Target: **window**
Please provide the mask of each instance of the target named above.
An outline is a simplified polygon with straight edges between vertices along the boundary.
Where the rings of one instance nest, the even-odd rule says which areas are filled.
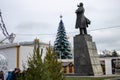
[[[67,70],[65,65],[63,68],[63,72],[66,73],[67,73]]]

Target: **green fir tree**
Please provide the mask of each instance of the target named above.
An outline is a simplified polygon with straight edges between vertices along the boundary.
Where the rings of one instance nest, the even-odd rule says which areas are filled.
[[[56,50],[58,57],[58,58],[65,59],[71,59],[72,57],[70,44],[67,37],[64,25],[62,20],[61,18],[59,25],[57,34],[56,39],[54,43],[54,49]],[[62,16],[61,17],[62,19]]]
[[[45,65],[50,75],[51,80],[65,80],[64,76],[63,78],[62,66],[61,62],[58,62],[57,55],[55,51],[56,50],[54,50],[49,46],[47,49],[46,56],[44,60]]]
[[[40,49],[39,40],[35,40],[35,44],[33,52],[34,52],[34,54],[30,56],[27,62],[27,67],[24,66],[24,69],[22,73],[21,72],[21,76],[18,77],[18,80],[64,80],[63,75],[61,71],[62,70],[62,66],[60,62],[58,62],[56,54],[54,50],[50,48],[50,45],[46,50],[46,55],[44,59],[42,59],[43,49]]]
[[[116,50],[115,49],[112,53],[112,57],[118,57],[119,56]]]
[[[23,76],[22,75],[22,80],[51,80],[49,77],[48,71],[46,69],[44,63],[42,59],[43,50],[41,48],[40,50],[39,40],[37,39],[36,38],[33,52],[34,54],[30,56],[27,62],[27,69],[26,67],[22,74]]]

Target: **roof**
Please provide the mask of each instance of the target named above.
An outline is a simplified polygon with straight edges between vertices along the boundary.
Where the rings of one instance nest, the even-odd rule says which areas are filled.
[[[74,60],[72,59],[58,59],[59,62],[62,62],[62,66],[65,66],[63,67],[70,65],[74,65]]]
[[[0,44],[0,49],[9,48],[15,47],[18,46],[25,46],[34,45],[34,41],[28,41],[30,42],[25,42],[13,43]],[[45,45],[48,46],[49,44],[42,42],[40,42],[41,45]]]
[[[71,65],[72,67],[73,63],[71,62],[62,62],[62,66],[66,66]]]
[[[108,61],[115,59],[120,59],[120,57],[105,57],[103,58],[99,58],[100,61],[110,60]]]
[[[35,44],[34,43],[34,41],[29,41],[31,42],[20,42],[19,45],[26,46]],[[42,42],[39,43],[42,45],[49,45],[49,44]]]
[[[0,44],[0,49],[13,47],[20,46],[16,43],[11,43],[7,44]]]

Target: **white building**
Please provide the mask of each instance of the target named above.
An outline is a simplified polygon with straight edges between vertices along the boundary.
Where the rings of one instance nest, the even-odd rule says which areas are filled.
[[[119,67],[120,69],[120,57],[105,57],[103,58],[99,58],[99,59],[101,63],[104,74],[106,75],[119,74],[120,74],[120,72],[118,72],[116,71],[116,67]]]
[[[7,61],[4,63],[4,67],[6,65],[7,66],[7,70],[13,69],[17,67],[19,67],[21,70],[23,66],[23,64],[26,64],[26,62],[29,56],[33,54],[34,44],[34,42],[20,42],[22,43],[18,43],[4,44],[0,45],[0,59],[5,58],[3,60]],[[45,53],[46,46],[47,48],[49,45],[45,43],[39,43],[41,44],[40,47],[41,48],[43,48],[43,52]],[[1,63],[3,63],[3,61],[0,61],[0,67],[2,70],[6,70],[5,69]],[[43,54],[43,58],[45,55],[47,54]]]

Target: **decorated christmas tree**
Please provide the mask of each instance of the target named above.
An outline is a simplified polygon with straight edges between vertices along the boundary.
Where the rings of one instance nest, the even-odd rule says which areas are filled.
[[[70,44],[67,37],[65,29],[64,24],[62,20],[62,16],[60,16],[61,19],[59,25],[57,34],[56,39],[54,43],[54,49],[55,49],[59,59],[71,59],[72,57]]]

